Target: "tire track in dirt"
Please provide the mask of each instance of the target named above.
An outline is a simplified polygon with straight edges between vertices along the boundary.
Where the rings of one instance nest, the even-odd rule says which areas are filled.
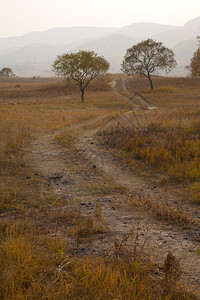
[[[112,86],[114,92],[118,94],[119,95],[127,101],[132,105],[133,105],[134,110],[138,110],[143,108],[140,103],[137,102],[139,101],[136,101],[134,96],[132,95],[128,96],[123,94],[120,90],[116,84],[116,81],[115,83],[114,81],[115,85]]]
[[[157,107],[151,103],[148,99],[139,93],[137,92],[131,91],[127,86],[127,82],[125,78],[124,77],[121,81],[122,87],[127,93],[131,94],[137,98],[141,104],[143,106],[147,108],[148,109],[156,109]]]
[[[116,84],[113,86],[113,90],[123,98],[127,101],[132,104],[134,109],[137,110],[142,110],[146,109],[150,110],[158,108],[154,105],[146,98],[142,95],[140,93],[131,91],[127,86],[127,83],[126,78],[122,78],[121,80],[118,80],[118,84]],[[122,91],[120,88],[121,85]],[[126,94],[123,93],[125,92]]]

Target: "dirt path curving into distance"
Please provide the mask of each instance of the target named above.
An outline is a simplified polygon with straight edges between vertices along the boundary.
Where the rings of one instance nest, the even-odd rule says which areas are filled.
[[[129,91],[131,90],[127,87],[127,83],[126,78],[123,78],[119,81],[118,79],[118,83],[117,85],[115,81],[115,85],[113,85],[113,90],[127,101],[132,104],[136,111],[137,110],[146,109],[150,110],[152,109],[156,109],[157,107],[153,104],[145,97],[139,93],[137,92]],[[126,92],[126,94],[123,93]]]
[[[140,209],[130,203],[130,199],[139,197],[140,193],[142,193],[156,201],[169,201],[170,205],[181,205],[181,201],[177,198],[172,189],[167,190],[152,185],[152,183],[139,176],[135,175],[127,169],[120,165],[118,161],[102,143],[95,134],[99,131],[99,126],[94,125],[96,120],[90,120],[83,124],[79,124],[70,129],[76,132],[80,129],[81,134],[69,148],[61,148],[59,144],[55,141],[55,137],[60,131],[54,132],[41,136],[34,140],[31,147],[27,152],[26,156],[31,165],[43,180],[43,191],[46,193],[45,187],[47,183],[51,183],[58,201],[61,198],[67,199],[65,205],[59,210],[71,210],[82,214],[88,216],[93,214],[97,204],[101,206],[103,214],[103,218],[107,228],[105,234],[95,235],[89,242],[85,241],[79,250],[82,255],[92,254],[97,255],[110,255],[113,253],[114,245],[117,240],[122,240],[129,235],[133,227],[137,231],[138,239],[140,246],[145,244],[144,250],[140,250],[149,255],[151,260],[157,264],[158,270],[157,274],[159,277],[163,262],[169,250],[180,260],[183,271],[182,283],[199,297],[200,295],[200,256],[197,252],[199,245],[194,239],[191,230],[182,230],[177,227],[156,220],[147,212]],[[67,227],[66,230],[66,237],[72,245],[73,249],[75,242],[67,234]],[[198,224],[199,215],[193,216],[193,210],[188,212],[195,220]],[[134,101],[136,110],[140,107],[139,103]],[[189,208],[183,204],[181,210],[186,210]],[[104,186],[108,188],[105,193]]]

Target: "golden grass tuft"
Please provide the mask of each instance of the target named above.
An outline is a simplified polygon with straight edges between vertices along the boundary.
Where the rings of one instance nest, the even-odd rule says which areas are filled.
[[[194,222],[191,217],[177,209],[177,208],[167,204],[168,203],[163,203],[160,201],[155,201],[155,200],[141,195],[141,196],[137,198],[131,199],[131,203],[136,206],[137,206],[143,210],[146,210],[147,212],[152,214],[155,218],[159,220],[163,220],[169,223],[175,224],[180,226],[183,228],[191,228],[194,224]]]

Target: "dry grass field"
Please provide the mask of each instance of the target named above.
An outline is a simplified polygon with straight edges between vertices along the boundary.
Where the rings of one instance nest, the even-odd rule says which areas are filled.
[[[140,169],[146,172],[151,171],[166,175],[166,180],[171,180],[171,182],[183,182],[190,190],[189,196],[195,203],[200,203],[200,187],[199,183],[200,175],[200,142],[199,138],[200,130],[199,124],[200,106],[200,82],[199,78],[176,78],[154,77],[155,89],[152,91],[148,88],[146,79],[141,78],[127,79],[127,88],[131,91],[139,92],[150,100],[158,109],[153,113],[147,111],[136,116],[127,116],[124,121],[124,125],[119,128],[115,127],[109,130],[104,134],[108,143],[121,149],[120,156],[132,165],[140,164]]]
[[[198,277],[198,254],[196,249],[191,253],[192,240],[186,245],[182,235],[197,232],[194,238],[195,248],[198,244],[198,224],[191,214],[199,209],[200,199],[200,141],[199,137],[200,129],[200,78],[158,78],[154,77],[155,90],[149,91],[147,82],[140,78],[127,78],[127,89],[141,93],[158,107],[153,111],[143,110],[129,113],[130,109],[120,95],[114,92],[106,81],[97,80],[86,90],[86,102],[81,104],[79,90],[71,84],[55,78],[0,78],[0,247],[0,299],[169,299],[197,299],[199,282]],[[179,287],[178,283],[182,274],[180,263],[174,251],[160,250],[160,244],[149,254],[148,248],[146,238],[147,233],[141,233],[145,217],[152,226],[148,233],[153,236],[155,231],[164,232],[166,226],[170,226],[169,237],[177,227],[177,244],[183,243],[190,256],[185,262],[189,270]],[[165,190],[175,191],[190,213],[180,214],[177,209],[168,205],[153,203],[153,198],[146,199],[140,188],[147,180],[152,186],[157,185]],[[129,179],[123,181],[123,172],[128,172]],[[120,86],[120,76],[112,77]],[[131,175],[139,181],[135,188]],[[127,221],[119,224],[122,214]],[[158,250],[159,263],[154,261]],[[134,221],[126,228],[129,219]],[[96,151],[101,148],[102,157]],[[140,222],[134,216],[141,215]],[[120,166],[116,173],[114,166]],[[191,287],[187,293],[188,282]],[[184,224],[188,231],[184,231]]]

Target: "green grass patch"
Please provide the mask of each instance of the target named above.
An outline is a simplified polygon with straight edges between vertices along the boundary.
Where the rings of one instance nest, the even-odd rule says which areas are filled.
[[[126,188],[123,186],[102,185],[103,186],[96,186],[92,187],[92,190],[93,194],[101,196],[106,195],[114,194],[123,193],[126,191]]]

